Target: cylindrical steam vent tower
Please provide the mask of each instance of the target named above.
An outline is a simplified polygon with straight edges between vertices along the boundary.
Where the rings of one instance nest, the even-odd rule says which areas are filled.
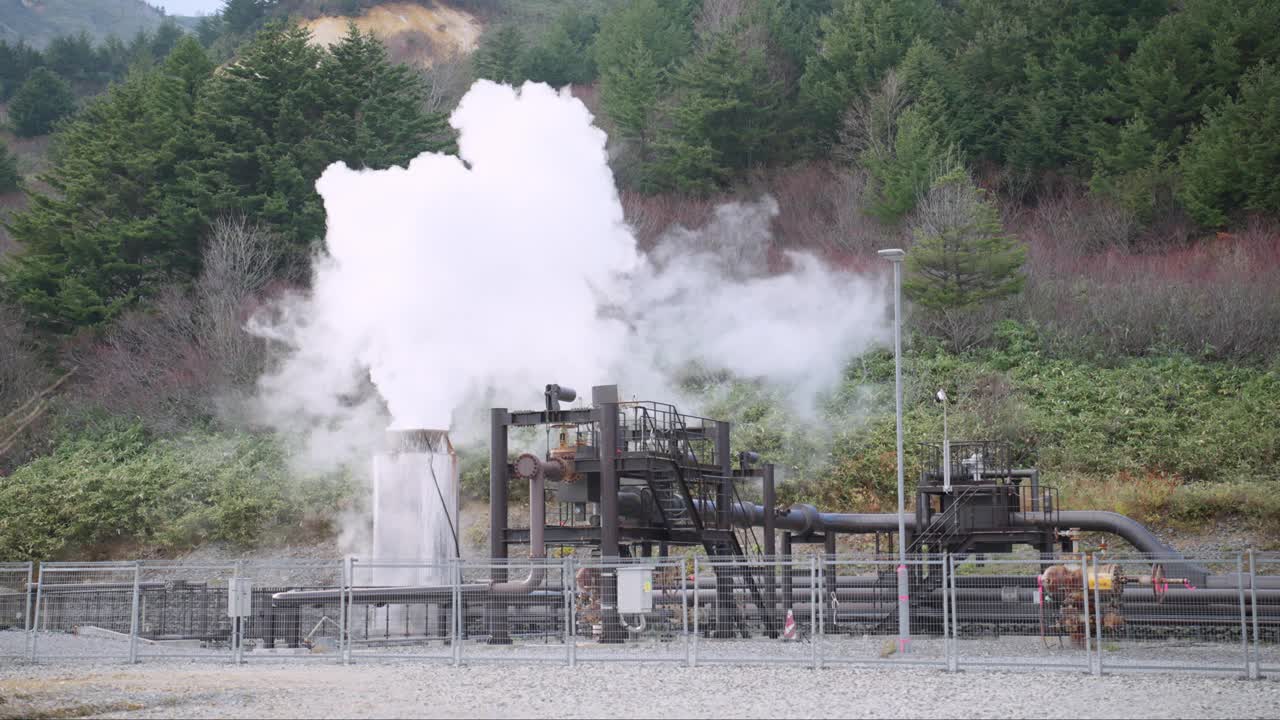
[[[383,450],[375,456],[373,467],[373,528],[372,557],[375,561],[411,561],[424,563],[422,567],[378,568],[374,579],[377,584],[396,585],[438,584],[448,582],[447,563],[458,552],[459,494],[459,466],[447,432],[442,430],[388,430]]]

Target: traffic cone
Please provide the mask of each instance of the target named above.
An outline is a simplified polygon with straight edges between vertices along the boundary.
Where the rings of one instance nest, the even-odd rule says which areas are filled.
[[[797,633],[797,626],[792,609],[788,609],[784,624],[783,635],[783,641],[792,641],[796,639]]]

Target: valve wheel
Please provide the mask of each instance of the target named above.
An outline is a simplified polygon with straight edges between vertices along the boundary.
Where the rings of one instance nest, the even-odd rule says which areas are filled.
[[[1151,574],[1151,581],[1154,599],[1159,604],[1163,603],[1165,597],[1168,589],[1165,570],[1161,564],[1157,563],[1152,565]]]

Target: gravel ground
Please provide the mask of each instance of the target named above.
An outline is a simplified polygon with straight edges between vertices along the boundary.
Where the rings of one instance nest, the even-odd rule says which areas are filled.
[[[1075,674],[945,673],[910,669],[833,669],[702,667],[694,669],[648,664],[593,664],[570,668],[542,665],[477,665],[458,668],[432,664],[397,662],[349,666],[275,662],[236,667],[199,662],[153,661],[138,665],[41,664],[0,666],[0,717],[67,717],[88,715],[125,718],[196,717],[806,717],[1153,717],[1280,717],[1280,683],[1169,675],[1125,675],[1096,678]]]
[[[563,666],[564,645],[530,643],[502,648],[469,643],[464,649],[469,665],[461,667],[403,656],[415,653],[449,653],[445,645],[362,649],[383,656],[376,660],[356,654],[354,666],[342,667],[332,651],[289,657],[250,652],[248,665],[230,666],[226,650],[162,646],[139,647],[139,651],[194,652],[195,659],[149,658],[137,665],[124,664],[128,643],[116,639],[51,633],[40,636],[40,654],[63,656],[31,664],[4,655],[22,652],[21,633],[0,633],[0,717],[444,717],[1068,717],[1280,717],[1280,672],[1261,682],[1240,681],[1232,674],[1215,676],[1144,673],[1091,677],[1081,672],[994,671],[973,669],[957,674],[911,667],[830,667],[820,670],[781,665],[683,667],[684,643],[657,643],[610,649],[582,642],[576,669]],[[962,642],[962,652],[968,660],[1078,662],[1083,655],[1068,648],[1046,649],[1037,637]],[[700,657],[808,660],[808,644],[755,640],[700,643]],[[884,654],[884,638],[830,638],[823,651],[830,657],[895,659]],[[587,663],[590,657],[666,659],[671,663]],[[919,642],[913,659],[939,659],[937,643]],[[1222,648],[1181,646],[1179,661]],[[519,657],[545,659],[553,663],[509,662]]]

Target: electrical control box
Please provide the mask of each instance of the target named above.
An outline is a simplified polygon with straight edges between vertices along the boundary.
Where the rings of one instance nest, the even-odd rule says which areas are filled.
[[[250,579],[237,577],[232,579],[229,583],[229,590],[227,615],[232,618],[241,617],[249,617],[252,613],[252,583]]]
[[[630,614],[642,614],[651,611],[653,607],[653,568],[648,566],[628,566],[618,568],[617,573],[618,601],[618,612],[623,615]]]

